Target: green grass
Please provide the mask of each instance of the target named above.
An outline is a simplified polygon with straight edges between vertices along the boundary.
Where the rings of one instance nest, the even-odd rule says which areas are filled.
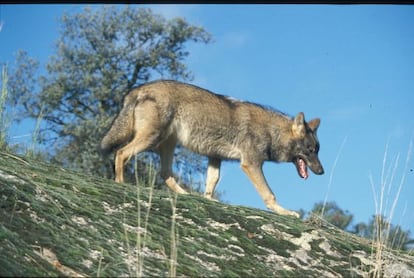
[[[27,158],[22,158],[12,154],[0,152],[0,237],[2,241],[0,248],[0,275],[74,276],[69,271],[88,276],[228,276],[232,277],[249,276],[272,276],[285,277],[322,276],[327,272],[357,277],[349,261],[356,263],[354,253],[359,250],[369,258],[369,243],[333,227],[318,226],[288,217],[279,216],[269,212],[241,206],[233,206],[208,200],[198,195],[175,195],[165,190],[157,190],[148,185],[117,184],[111,181],[60,168]],[[337,258],[326,254],[321,244],[327,242],[332,250],[339,254]],[[46,253],[54,253],[56,260],[47,260]],[[305,256],[305,261],[299,260],[297,256]]]

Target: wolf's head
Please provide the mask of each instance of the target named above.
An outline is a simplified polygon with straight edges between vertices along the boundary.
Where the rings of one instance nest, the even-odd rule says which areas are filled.
[[[317,118],[305,123],[304,115],[301,111],[293,120],[292,129],[293,139],[290,143],[290,150],[289,157],[290,155],[289,161],[294,163],[297,169],[299,176],[305,179],[308,178],[307,166],[316,174],[321,175],[325,172],[318,157],[319,147],[319,142],[316,133],[320,123],[320,119]]]

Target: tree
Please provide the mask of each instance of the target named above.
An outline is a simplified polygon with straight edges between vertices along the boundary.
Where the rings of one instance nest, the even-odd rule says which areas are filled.
[[[56,45],[56,52],[47,64],[46,75],[35,78],[35,73],[38,63],[23,52],[18,55],[18,64],[9,81],[9,90],[12,97],[11,105],[18,106],[20,119],[28,117],[35,119],[42,118],[41,142],[48,146],[47,151],[54,161],[67,167],[79,168],[86,172],[113,178],[113,162],[102,159],[96,150],[99,142],[121,106],[123,95],[132,88],[156,77],[187,80],[192,80],[192,75],[183,62],[189,54],[185,47],[190,42],[209,43],[212,36],[202,28],[191,25],[182,18],[167,19],[154,13],[149,9],[127,7],[123,9],[105,6],[101,9],[86,8],[83,12],[72,15],[65,14],[61,19],[61,33]],[[187,156],[197,163],[190,170],[197,171],[205,167],[200,158],[181,150],[177,157]]]
[[[356,224],[350,229],[348,231],[362,237],[376,241],[393,249],[408,250],[412,250],[414,245],[414,239],[410,238],[410,231],[405,231],[398,225],[393,225],[384,217],[380,215],[374,215],[368,223],[361,222]],[[347,211],[345,211],[338,206],[335,202],[328,202],[326,203],[320,202],[315,204],[310,213],[317,215],[324,219],[328,222],[343,230],[347,230],[353,219],[353,215]],[[302,216],[304,213],[302,209]]]
[[[353,219],[353,215],[351,214],[347,211],[342,210],[335,202],[326,202],[328,203],[318,202],[320,203],[316,203],[311,211],[311,213],[313,213],[320,216],[328,222],[345,231]]]
[[[354,226],[353,233],[363,237],[377,241],[393,249],[409,250],[413,248],[414,243],[414,239],[410,238],[410,231],[405,231],[398,225],[394,225],[389,222],[386,218],[381,215],[374,215],[368,223],[360,222]]]

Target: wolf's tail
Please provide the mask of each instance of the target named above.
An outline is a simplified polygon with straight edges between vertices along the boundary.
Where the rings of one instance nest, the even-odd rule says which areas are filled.
[[[106,155],[110,153],[115,149],[122,145],[126,144],[132,137],[134,132],[133,130],[134,114],[134,105],[129,104],[125,106],[114,120],[111,127],[102,140],[99,146],[99,150],[102,155]]]

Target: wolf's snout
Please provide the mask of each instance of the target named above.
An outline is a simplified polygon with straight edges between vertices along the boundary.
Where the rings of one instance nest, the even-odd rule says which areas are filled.
[[[317,167],[316,169],[312,169],[315,174],[320,175],[324,174],[324,170],[322,166]]]

